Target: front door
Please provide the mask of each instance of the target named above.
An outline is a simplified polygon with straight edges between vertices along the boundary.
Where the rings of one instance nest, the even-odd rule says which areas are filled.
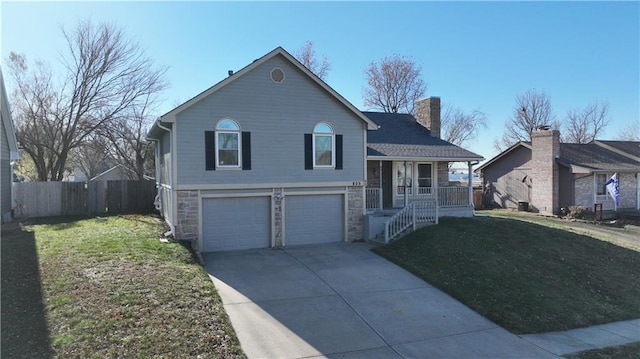
[[[383,204],[383,208],[393,208],[393,190],[394,192],[393,183],[393,169],[391,161],[382,161],[382,182]]]

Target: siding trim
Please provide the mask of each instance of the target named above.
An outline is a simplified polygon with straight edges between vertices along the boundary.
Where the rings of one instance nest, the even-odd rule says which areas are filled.
[[[177,185],[175,189],[178,190],[217,190],[236,189],[240,190],[245,189],[281,188],[288,188],[323,187],[334,187],[357,186],[362,186],[365,184],[361,179],[356,181],[328,182],[312,182],[304,183],[306,182],[286,183],[248,183],[244,184],[240,183],[230,184],[192,184],[194,185],[185,184]]]
[[[270,197],[274,194],[273,193],[272,191],[267,192],[267,191],[263,192],[259,192],[243,193],[239,192],[219,194],[202,194],[201,193],[200,198],[206,199],[207,198],[221,198],[254,197]]]

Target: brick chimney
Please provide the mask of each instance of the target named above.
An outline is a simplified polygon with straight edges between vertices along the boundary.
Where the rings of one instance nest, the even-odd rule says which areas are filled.
[[[432,136],[440,138],[441,126],[441,112],[440,97],[430,97],[416,101],[416,120],[425,127],[430,130]]]
[[[533,181],[531,195],[532,209],[540,213],[552,215],[559,212],[559,174],[558,165],[555,160],[560,154],[560,132],[556,130],[549,130],[547,126],[542,126],[532,133],[532,156],[530,165]]]

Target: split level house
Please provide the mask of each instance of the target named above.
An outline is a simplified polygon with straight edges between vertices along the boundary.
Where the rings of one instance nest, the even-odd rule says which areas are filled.
[[[0,197],[2,222],[6,222],[12,219],[13,200],[12,193],[13,171],[13,167],[12,163],[20,158],[14,126],[9,105],[2,72],[0,70],[0,112],[1,122],[0,165]]]
[[[606,141],[596,140],[588,144],[560,143],[560,131],[541,128],[532,133],[532,141],[517,143],[482,165],[475,170],[481,173],[485,193],[489,202],[504,208],[517,208],[519,203],[527,203],[530,210],[546,214],[556,214],[572,206],[583,206],[593,211],[595,204],[601,204],[604,210],[631,209],[640,209],[640,141]],[[618,175],[619,189],[619,203],[618,206],[607,192],[605,185],[614,173]]]
[[[203,252],[362,240],[364,236],[363,225],[366,216],[376,216],[385,211],[397,211],[416,201],[429,200],[444,215],[473,215],[470,187],[448,187],[448,162],[469,162],[469,168],[483,158],[439,138],[440,116],[440,98],[426,98],[417,104],[419,121],[410,115],[366,112],[360,111],[283,49],[278,47],[220,82],[160,117],[148,132],[147,137],[156,143],[156,176],[158,191],[156,206],[170,226],[175,238],[191,241],[196,249]]]

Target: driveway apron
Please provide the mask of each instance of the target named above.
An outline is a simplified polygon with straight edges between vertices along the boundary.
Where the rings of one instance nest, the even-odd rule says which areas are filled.
[[[371,245],[363,243],[337,243],[324,245],[228,252],[205,253],[206,268],[218,291],[243,349],[249,358],[471,358],[557,358],[556,356],[510,333],[476,313],[459,302],[401,268],[371,252]]]

